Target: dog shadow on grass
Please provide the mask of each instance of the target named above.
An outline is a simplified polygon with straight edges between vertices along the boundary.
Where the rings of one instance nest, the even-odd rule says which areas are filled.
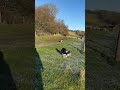
[[[17,90],[16,87],[16,85],[11,74],[11,72],[9,66],[5,61],[4,59],[4,55],[2,51],[0,51],[0,90]]]
[[[43,90],[43,83],[42,78],[43,66],[40,56],[37,51],[35,47],[35,77],[36,75],[35,80],[35,90]]]
[[[56,50],[61,56],[61,51],[60,50],[56,48]]]

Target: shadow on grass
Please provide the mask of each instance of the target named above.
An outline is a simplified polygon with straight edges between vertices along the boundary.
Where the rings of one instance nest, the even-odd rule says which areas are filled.
[[[97,49],[87,45],[86,44],[87,48],[92,49],[92,50],[101,54],[101,57],[107,58],[106,59],[107,64],[112,66],[116,65],[116,61],[114,60],[114,56],[113,58],[111,54],[111,57],[106,55],[104,52],[97,50]]]
[[[42,79],[43,65],[41,59],[35,47],[35,75],[36,73],[35,77],[36,75],[35,80],[35,90],[43,90],[43,83]]]
[[[11,72],[9,66],[5,61],[4,59],[4,55],[2,51],[0,51],[0,90],[17,90],[16,87],[16,85],[11,74]]]
[[[56,48],[56,50],[61,56],[61,51],[60,50]]]
[[[83,51],[77,48],[78,51],[82,54],[83,54]]]

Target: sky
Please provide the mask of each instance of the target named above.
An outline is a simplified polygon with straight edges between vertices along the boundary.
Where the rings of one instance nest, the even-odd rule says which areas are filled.
[[[80,30],[85,31],[85,0],[35,0],[35,6],[40,6],[47,3],[51,3],[55,5],[56,5],[56,6],[59,10],[58,14],[56,15],[57,19],[65,20],[64,21],[64,22],[68,27],[70,30]]]
[[[120,7],[119,9],[120,5],[120,0],[86,0],[86,7],[85,5],[86,9],[97,10],[104,10],[115,11],[120,12]]]

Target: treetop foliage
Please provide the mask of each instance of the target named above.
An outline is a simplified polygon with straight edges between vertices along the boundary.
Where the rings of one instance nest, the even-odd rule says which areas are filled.
[[[35,30],[37,35],[43,35],[47,33],[50,34],[61,34],[65,36],[68,34],[68,27],[65,25],[63,20],[60,20],[56,19],[56,14],[57,14],[59,10],[58,9],[54,4],[49,3],[42,5],[43,6],[36,7],[35,12]]]
[[[33,0],[0,0],[0,15],[1,15],[0,19],[0,23],[29,23],[33,22],[34,18],[34,5],[35,7],[34,2]]]

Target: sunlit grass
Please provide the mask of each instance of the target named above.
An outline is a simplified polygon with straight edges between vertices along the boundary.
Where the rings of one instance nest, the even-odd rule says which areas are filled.
[[[69,40],[65,40],[63,43],[55,44],[50,45],[46,46],[37,47],[37,51],[39,52],[41,59],[43,63],[44,71],[42,74],[43,75],[44,89],[47,90],[55,89],[59,90],[84,90],[85,84],[85,79],[80,80],[80,70],[83,71],[84,71],[85,67],[84,65],[85,63],[84,52],[82,55],[77,49],[83,50],[82,45],[83,47],[83,43],[79,40],[75,39],[67,39]],[[56,50],[56,48],[60,50],[64,47],[71,51],[72,56],[71,56],[67,58],[63,58]]]

